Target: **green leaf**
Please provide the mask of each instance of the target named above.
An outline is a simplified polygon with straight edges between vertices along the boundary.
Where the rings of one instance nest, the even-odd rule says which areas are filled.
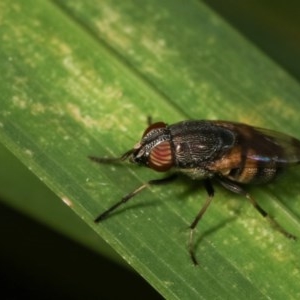
[[[196,193],[191,187],[196,185],[186,179],[167,186],[149,188],[101,224],[94,224],[93,219],[101,212],[147,180],[162,177],[154,172],[129,165],[95,165],[86,158],[90,155],[117,156],[129,149],[138,141],[146,126],[147,116],[170,123],[185,119],[227,119],[279,130],[297,136],[299,103],[297,99],[300,91],[299,84],[238,34],[200,2],[162,1],[68,1],[36,2],[30,0],[12,4],[5,0],[0,6],[1,36],[0,61],[2,72],[1,89],[0,141],[49,187],[81,219],[112,246],[130,265],[167,299],[298,299],[300,294],[299,243],[287,240],[262,219],[246,200],[217,187],[214,202],[199,225],[196,234],[196,253],[200,263],[199,267],[193,267],[187,251],[188,227],[204,202],[206,195],[200,182]],[[287,229],[300,237],[300,209],[297,178],[300,173],[293,169],[282,181],[269,186],[250,188],[256,200]]]

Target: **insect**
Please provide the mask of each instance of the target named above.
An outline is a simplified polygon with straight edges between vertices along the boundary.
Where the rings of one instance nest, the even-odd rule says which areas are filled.
[[[150,180],[125,196],[97,217],[94,222],[100,222],[116,209],[127,202],[148,186],[167,183],[175,179],[178,173],[183,173],[195,180],[203,180],[208,197],[189,227],[190,231],[188,247],[191,258],[194,264],[198,264],[194,251],[193,235],[196,227],[209,206],[214,196],[213,180],[218,182],[227,189],[235,193],[245,196],[259,213],[268,220],[282,233],[289,238],[293,239],[297,238],[288,232],[273,219],[267,213],[243,187],[249,184],[263,184],[271,181],[286,168],[300,162],[300,141],[282,133],[266,129],[253,127],[245,124],[225,121],[189,120],[170,125],[161,122],[153,123],[145,130],[141,139],[135,146],[120,157],[114,158],[103,158],[91,156],[89,158],[98,163],[111,163],[128,160],[133,163],[144,166],[159,172],[169,172],[169,176],[161,179]]]

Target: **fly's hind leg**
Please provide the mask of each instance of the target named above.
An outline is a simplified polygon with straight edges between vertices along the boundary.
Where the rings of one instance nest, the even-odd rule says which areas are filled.
[[[292,234],[287,231],[277,222],[257,203],[253,197],[241,187],[235,183],[229,180],[222,178],[218,178],[218,179],[222,186],[223,186],[227,189],[235,193],[245,196],[250,202],[257,211],[266,219],[270,222],[272,226],[278,230],[281,233],[288,238],[295,240],[296,236]]]

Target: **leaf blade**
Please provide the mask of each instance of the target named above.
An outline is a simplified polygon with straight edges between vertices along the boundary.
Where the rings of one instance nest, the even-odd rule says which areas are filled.
[[[16,24],[6,29],[11,33],[10,40],[1,51],[2,63],[9,52],[13,59],[6,61],[6,81],[13,83],[0,85],[4,93],[1,118],[2,125],[1,140],[63,199],[67,200],[72,209],[105,239],[167,298],[215,298],[219,296],[237,298],[251,294],[254,299],[285,296],[292,290],[296,296],[299,291],[291,279],[287,288],[274,292],[273,288],[287,278],[289,272],[298,269],[282,255],[287,253],[295,260],[294,247],[267,228],[251,209],[244,208],[238,221],[227,222],[228,205],[221,202],[224,197],[237,206],[235,197],[218,189],[219,200],[204,219],[199,230],[212,227],[219,223],[226,225],[202,239],[196,253],[201,256],[201,269],[192,269],[185,245],[186,234],[179,231],[186,228],[199,208],[198,196],[186,192],[186,184],[173,186],[166,190],[157,188],[145,193],[132,205],[97,227],[92,222],[94,216],[127,191],[154,175],[150,172],[127,167],[93,166],[86,157],[94,153],[122,153],[127,144],[130,148],[140,135],[147,115],[164,116],[171,122],[187,117],[196,118],[230,118],[263,125],[269,123],[279,127],[284,124],[291,133],[296,132],[296,112],[300,105],[294,100],[299,88],[297,84],[225,25],[202,5],[192,1],[187,7],[183,18],[174,22],[181,14],[179,2],[176,9],[171,10],[173,3],[166,1],[162,7],[158,1],[151,4],[149,10],[162,9],[162,18],[151,25],[151,18],[146,19],[148,11],[136,11],[133,3],[116,8],[116,2],[108,1],[97,6],[95,2],[91,4],[96,20],[105,19],[105,9],[121,18],[110,24],[118,38],[112,39],[103,30],[96,33],[104,36],[101,43],[77,26],[94,15],[82,5],[75,11],[70,1],[70,15],[77,16],[81,12],[84,18],[82,22],[73,23],[50,2],[32,9],[20,4],[26,24],[16,9],[7,12]],[[125,26],[137,27],[140,23],[142,29],[126,35]],[[282,248],[272,250],[272,240],[263,241],[269,234]],[[149,26],[147,40],[142,40],[143,26]],[[202,45],[196,38],[199,29],[206,42]],[[158,24],[174,24],[174,28],[162,30]],[[162,49],[151,49],[163,36]],[[178,40],[178,29],[183,27],[184,39]],[[236,43],[239,47],[238,55],[229,50]],[[283,259],[287,266],[285,271],[276,263]],[[125,47],[132,39],[135,45],[126,52]],[[270,200],[268,192],[255,192]],[[187,203],[183,203],[181,195],[187,195]],[[182,72],[174,74],[174,65]],[[279,269],[281,274],[276,278],[272,277]],[[262,281],[264,277],[271,278],[267,284]],[[266,84],[262,78],[269,78],[271,83]],[[271,112],[267,116],[259,111]],[[244,101],[236,104],[237,98]],[[77,32],[73,37],[69,32]]]

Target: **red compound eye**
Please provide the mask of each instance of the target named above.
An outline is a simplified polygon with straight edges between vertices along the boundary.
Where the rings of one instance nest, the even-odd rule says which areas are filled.
[[[143,137],[147,134],[154,129],[165,128],[166,126],[167,125],[163,122],[157,122],[152,124],[144,131],[143,136]]]
[[[170,169],[174,164],[172,152],[171,148],[170,143],[169,141],[163,141],[153,148],[150,153],[149,158],[149,167],[155,170],[160,172],[164,172]]]

